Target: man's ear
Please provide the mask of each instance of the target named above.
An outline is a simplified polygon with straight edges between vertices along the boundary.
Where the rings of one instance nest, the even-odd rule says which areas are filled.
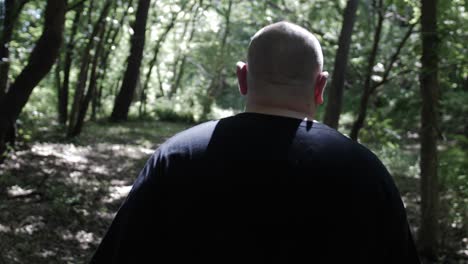
[[[317,77],[314,89],[314,100],[316,105],[319,105],[323,104],[324,100],[323,96],[324,92],[328,77],[328,72],[321,72]]]
[[[236,66],[236,72],[238,80],[239,90],[240,94],[244,96],[245,95],[246,95],[248,90],[247,83],[247,64],[239,61]]]

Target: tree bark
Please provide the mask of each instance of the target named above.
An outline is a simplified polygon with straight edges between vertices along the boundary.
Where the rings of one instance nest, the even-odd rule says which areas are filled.
[[[63,83],[60,87],[58,91],[58,119],[60,124],[65,125],[67,121],[68,117],[68,103],[70,80],[70,73],[72,64],[75,45],[75,40],[79,25],[83,8],[85,6],[82,4],[77,7],[76,12],[74,17],[72,26],[70,36],[67,43],[63,69]]]
[[[182,52],[179,48],[177,58],[175,66],[179,66],[173,71],[175,72],[173,80],[168,96],[170,99],[175,94],[176,94],[179,87],[184,74],[186,62],[187,60],[187,54]],[[192,19],[191,18],[190,24],[191,28],[187,42],[190,43],[192,40],[195,34],[196,28],[196,24],[198,17],[200,6],[197,6]],[[185,37],[186,28],[184,28],[184,34],[183,34]],[[181,54],[179,53],[183,53],[181,58],[180,59]],[[185,26],[188,27],[187,23]]]
[[[91,72],[89,79],[89,86],[85,96],[82,103],[79,108],[76,122],[72,130],[70,131],[69,136],[72,137],[78,136],[81,132],[89,105],[89,104],[93,97],[96,93],[97,81],[97,71],[99,60],[103,47],[104,42],[105,24],[101,24],[100,27],[99,39],[91,65],[92,65]]]
[[[153,57],[149,63],[149,67],[145,77],[145,79],[140,96],[140,103],[139,114],[141,117],[144,111],[145,107],[147,97],[146,92],[149,86],[149,83],[151,79],[152,72],[157,61],[160,48],[164,42],[168,34],[172,29],[175,25],[175,23],[180,12],[181,12],[185,9],[185,5],[189,2],[184,2],[178,12],[172,14],[171,20],[169,22],[155,44],[153,50]]]
[[[227,38],[230,32],[231,22],[230,24],[231,13],[233,1],[229,0],[228,6],[227,10],[223,13],[225,20],[225,28],[222,39],[217,61],[215,67],[215,72],[208,89],[206,97],[203,100],[201,119],[207,119],[208,115],[211,111],[211,108],[217,96],[223,92],[225,76],[223,76],[223,72],[225,65],[225,58]]]
[[[93,26],[93,30],[90,37],[88,42],[85,47],[83,53],[81,60],[80,70],[76,86],[72,107],[69,118],[69,122],[67,132],[67,137],[72,137],[75,132],[74,132],[80,109],[83,104],[85,93],[86,84],[87,82],[90,63],[90,52],[94,45],[96,37],[100,31],[103,23],[105,23],[105,19],[110,9],[112,1],[111,0],[107,0],[102,10],[98,19]]]
[[[370,83],[370,79],[373,71],[368,71],[366,78],[367,77],[363,94],[361,98],[361,102],[356,121],[354,122],[350,136],[355,141],[358,139],[360,130],[362,129],[366,117],[369,98],[375,91],[378,87],[386,83],[389,79],[389,75],[392,70],[394,65],[397,60],[400,53],[406,42],[412,33],[416,23],[410,25],[408,30],[405,35],[400,42],[396,50],[388,60],[389,62],[385,70],[381,81],[377,82],[372,85]]]
[[[124,10],[119,22],[119,27],[112,29],[114,30],[109,30],[107,35],[105,39],[105,43],[107,46],[102,54],[101,64],[104,71],[100,75],[98,79],[101,80],[100,86],[95,97],[93,97],[93,100],[97,101],[93,103],[93,111],[92,116],[96,116],[98,111],[99,113],[102,105],[101,102],[103,94],[104,81],[107,75],[107,71],[109,67],[108,64],[109,58],[112,51],[112,46],[119,42],[120,39],[119,34],[129,11],[133,4],[133,0],[129,0],[127,3],[127,7]],[[111,94],[115,94],[115,92],[111,92]]]
[[[164,31],[155,44],[154,48],[153,49],[153,56],[150,62],[149,63],[149,67],[145,77],[145,81],[143,85],[142,92],[142,96],[145,96],[146,91],[149,86],[149,82],[150,82],[153,69],[156,64],[160,48],[162,44],[165,40],[168,34],[175,24],[175,21],[177,17],[177,15],[173,15],[173,16],[170,22],[166,27]]]
[[[146,24],[149,10],[150,0],[139,0],[134,27],[133,25],[134,33],[131,39],[131,47],[130,54],[128,58],[128,63],[121,89],[115,100],[114,107],[111,115],[110,120],[115,122],[127,120],[129,110],[135,91],[140,72],[140,68],[142,60],[145,41]]]
[[[438,165],[437,141],[438,135],[438,109],[439,91],[438,68],[439,59],[438,57],[439,39],[437,33],[437,0],[421,0],[421,16],[422,50],[420,80],[420,89],[422,100],[420,141],[421,147],[421,158],[420,162],[421,176],[421,226],[419,230],[419,244],[421,255],[431,260],[437,260],[437,255],[439,226],[437,222],[439,218],[438,210],[439,208],[439,189],[437,169]]]
[[[48,0],[46,6],[44,28],[42,34],[38,40],[30,56],[27,64],[17,77],[4,97],[0,102],[0,156],[6,151],[6,136],[11,130],[23,108],[27,102],[31,93],[37,85],[51,69],[58,55],[62,41],[66,7],[66,1],[62,0]]]
[[[0,100],[4,97],[7,92],[8,84],[8,76],[10,67],[9,54],[9,44],[12,38],[13,30],[20,12],[26,3],[26,0],[17,1],[13,0],[5,0],[4,6],[5,10],[3,22],[3,28],[0,40]]]
[[[353,124],[350,135],[350,138],[356,141],[360,130],[363,126],[365,118],[366,118],[368,102],[371,94],[371,85],[373,70],[375,63],[378,51],[384,18],[384,11],[383,0],[379,0],[379,4],[376,8],[377,10],[378,18],[376,28],[374,33],[373,44],[371,52],[369,56],[363,92],[362,94],[357,118]]]
[[[359,0],[348,0],[345,10],[344,9],[343,21],[338,44],[338,49],[335,57],[334,68],[331,85],[328,91],[328,96],[324,119],[324,123],[331,127],[336,129],[338,126],[340,116],[342,109],[343,90],[344,86],[349,50],[351,42],[351,37],[354,25],[358,4]]]

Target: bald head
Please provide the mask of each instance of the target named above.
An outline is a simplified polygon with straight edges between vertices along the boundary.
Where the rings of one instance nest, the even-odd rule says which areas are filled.
[[[281,86],[311,88],[314,84],[316,76],[322,70],[323,62],[322,50],[318,41],[312,33],[297,25],[286,22],[280,22],[265,27],[256,33],[252,39],[248,51],[248,82],[252,89],[265,86]]]
[[[317,106],[323,103],[323,93],[328,73],[322,72],[323,62],[322,50],[318,41],[313,34],[301,27],[287,22],[280,22],[268,26],[257,32],[252,39],[248,51],[248,63],[238,62],[237,67],[237,74],[240,93],[247,96],[246,111],[303,118],[313,118]]]

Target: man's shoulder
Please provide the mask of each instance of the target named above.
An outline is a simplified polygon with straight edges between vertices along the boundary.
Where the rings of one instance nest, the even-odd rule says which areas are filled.
[[[332,128],[320,122],[313,122],[312,129],[308,129],[304,124],[301,124],[300,134],[306,139],[305,142],[309,142],[309,148],[312,150],[319,149],[324,155],[328,155],[336,160],[343,158],[347,159],[349,162],[366,164],[371,163],[381,163],[378,158],[369,148],[362,144],[353,140],[347,136]]]
[[[174,135],[165,141],[159,148],[167,152],[171,152],[183,150],[189,148],[196,147],[200,147],[205,145],[209,143],[210,138],[216,126],[218,121],[209,121],[202,123],[196,125],[190,128],[184,130]]]

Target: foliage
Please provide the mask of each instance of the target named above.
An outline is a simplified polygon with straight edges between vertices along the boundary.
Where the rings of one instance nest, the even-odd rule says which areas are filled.
[[[222,38],[226,28],[226,12],[229,1],[201,0],[168,0],[152,1],[146,33],[147,38],[139,83],[130,112],[131,122],[114,125],[107,123],[126,65],[137,1],[128,6],[131,1],[113,0],[111,10],[105,20],[106,30],[118,33],[114,42],[106,38],[104,50],[109,52],[109,59],[99,59],[97,83],[101,90],[95,117],[99,121],[86,123],[83,135],[71,140],[65,138],[65,128],[57,122],[57,73],[53,70],[34,90],[18,121],[19,150],[39,142],[64,142],[83,146],[108,141],[118,144],[141,144],[150,144],[147,138],[154,134],[165,137],[187,125],[201,122],[204,106],[209,102],[208,89],[219,71],[221,81],[208,118],[215,118],[242,111],[244,107],[244,100],[238,93],[235,72],[236,61],[246,61],[246,53],[250,38],[258,29],[272,22],[287,20],[305,27],[314,32],[321,43],[325,59],[324,69],[332,73],[345,1],[312,0],[233,1],[232,11],[226,43],[222,48]],[[440,77],[440,168],[443,209],[441,224],[447,230],[466,230],[468,201],[467,155],[468,151],[468,63],[467,59],[468,15],[468,0],[439,1]],[[417,25],[396,60],[387,82],[377,88],[370,98],[366,123],[361,132],[360,142],[374,150],[387,166],[397,180],[401,182],[418,177],[420,111],[419,80],[421,45],[419,24]],[[372,43],[371,39],[376,27],[374,1],[360,1],[351,47],[345,86],[344,104],[339,130],[347,135],[356,116],[365,79],[367,63]],[[372,85],[382,80],[390,58],[410,25],[417,22],[421,12],[418,0],[384,0],[385,18],[382,29],[382,37],[372,74]],[[10,44],[10,84],[27,63],[27,58],[42,31],[42,18],[45,1],[29,0],[20,14]],[[84,1],[81,18],[75,38],[70,74],[71,79],[69,99],[73,98],[78,81],[84,51],[105,1]],[[155,54],[155,45],[175,14],[174,26],[162,41],[145,96],[141,97],[146,73]],[[65,29],[65,42],[58,65],[58,77],[63,81],[63,65],[67,43],[72,39],[71,32],[76,9],[67,13]],[[67,205],[67,201],[82,203],[83,196],[69,197],[59,188],[50,190],[50,194],[59,206]],[[95,54],[99,36],[92,40],[91,57]],[[321,121],[323,108],[318,111],[316,119]],[[454,234],[452,238],[462,240],[464,235]],[[411,180],[413,191],[419,187]],[[447,246],[453,249],[459,240]],[[143,126],[143,133],[133,126]],[[165,121],[186,123],[174,125]],[[121,138],[131,134],[135,139]],[[91,119],[91,111],[88,111],[87,120]],[[181,81],[176,88],[178,76]]]

